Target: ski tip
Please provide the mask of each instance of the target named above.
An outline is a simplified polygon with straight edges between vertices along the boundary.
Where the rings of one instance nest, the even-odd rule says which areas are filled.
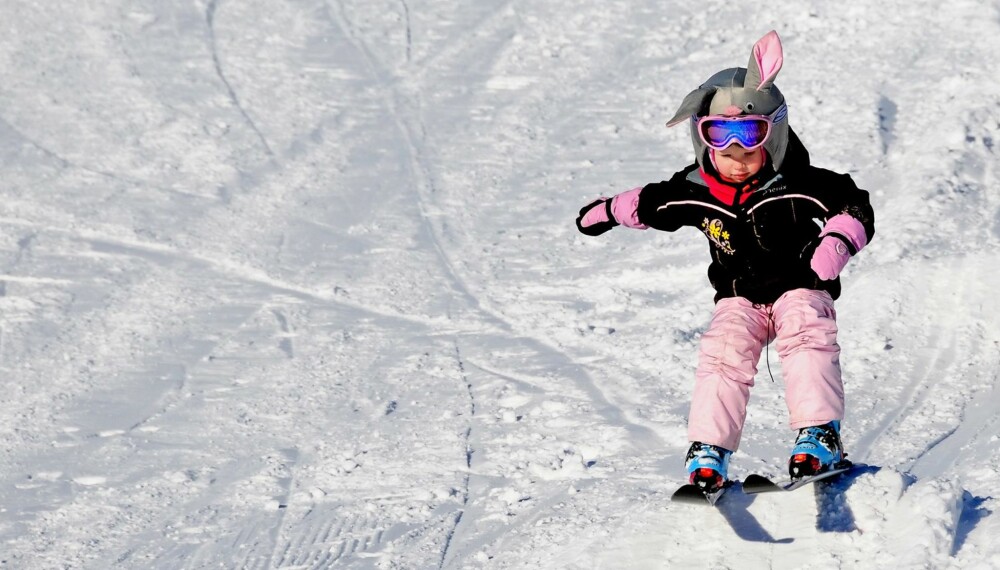
[[[702,488],[692,484],[688,484],[682,486],[675,491],[671,497],[671,501],[682,503],[704,505],[714,505],[725,492],[729,486],[728,484],[717,491],[712,493],[705,493]]]
[[[770,492],[782,490],[778,485],[768,478],[757,474],[750,474],[744,480],[742,486],[743,492],[746,494],[753,494],[765,492]]]

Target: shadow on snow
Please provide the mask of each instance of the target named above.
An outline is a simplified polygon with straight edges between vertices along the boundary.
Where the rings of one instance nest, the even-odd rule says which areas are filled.
[[[727,493],[717,505],[718,510],[729,524],[737,536],[748,542],[758,542],[778,544],[785,544],[793,542],[793,538],[776,539],[765,529],[748,509],[757,496],[744,494],[741,487],[738,491],[734,489]]]
[[[846,499],[846,493],[860,477],[867,475],[872,475],[880,471],[881,467],[870,465],[856,464],[851,470],[829,481],[814,485],[814,490],[817,509],[817,520],[816,527],[819,532],[840,533],[847,533],[859,530],[853,513]]]
[[[957,525],[951,555],[954,556],[960,551],[972,530],[977,526],[979,522],[994,512],[982,506],[993,497],[977,497],[966,491],[963,493],[962,506],[962,510]]]

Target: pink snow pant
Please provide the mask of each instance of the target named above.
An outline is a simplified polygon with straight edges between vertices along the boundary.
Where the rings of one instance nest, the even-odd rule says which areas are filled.
[[[836,341],[838,331],[833,301],[828,293],[809,289],[796,289],[786,293],[771,305],[755,305],[744,298],[726,298],[718,302],[708,329],[702,338],[688,425],[688,440],[717,445],[735,452],[739,447],[749,398],[762,348],[774,338],[783,373],[791,428],[796,429],[843,419],[844,394],[839,361],[840,348]]]

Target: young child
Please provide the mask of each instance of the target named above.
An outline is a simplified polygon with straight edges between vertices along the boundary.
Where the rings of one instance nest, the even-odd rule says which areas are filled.
[[[584,234],[597,236],[620,224],[629,228],[674,231],[686,226],[697,227],[706,236],[712,261],[707,272],[717,301],[710,324],[702,338],[688,425],[690,446],[685,462],[690,481],[710,494],[725,484],[730,456],[739,447],[749,396],[763,346],[775,340],[784,376],[791,429],[798,431],[789,464],[790,476],[798,478],[828,470],[844,458],[839,425],[845,414],[834,303],[841,290],[838,276],[849,260],[869,243],[874,233],[874,216],[867,192],[858,188],[849,176],[811,166],[807,150],[788,125],[785,99],[773,82],[784,61],[779,36],[772,30],[753,46],[748,67],[721,70],[685,98],[667,127],[689,121],[696,161],[669,179],[595,201],[580,210],[577,226]]]

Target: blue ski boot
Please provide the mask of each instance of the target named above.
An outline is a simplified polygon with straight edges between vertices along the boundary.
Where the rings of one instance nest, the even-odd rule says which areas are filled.
[[[836,420],[823,425],[808,427],[800,429],[789,462],[789,474],[793,480],[815,475],[833,468],[844,460],[845,455],[839,434],[840,430],[840,421]]]
[[[729,459],[733,452],[717,446],[695,442],[690,447],[687,454],[685,463],[689,478],[689,483],[696,485],[705,493],[713,493],[721,489],[728,480],[728,471]]]

